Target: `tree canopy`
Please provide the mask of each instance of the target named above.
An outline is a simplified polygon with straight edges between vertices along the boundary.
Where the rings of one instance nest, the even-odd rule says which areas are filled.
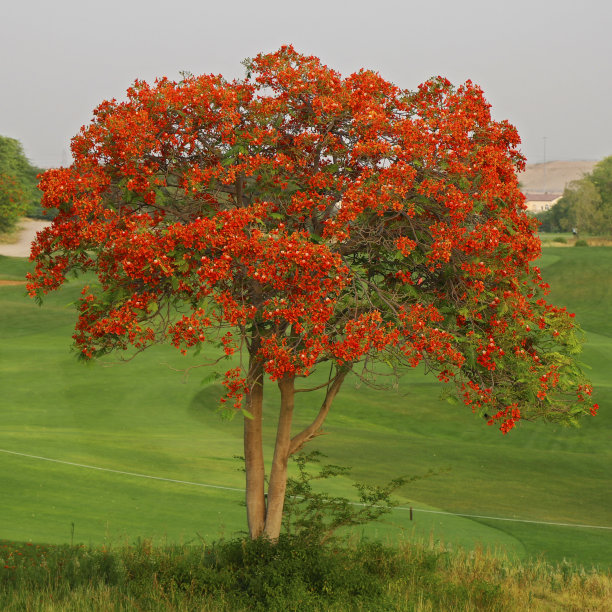
[[[10,232],[15,227],[18,220],[25,211],[24,194],[16,179],[12,175],[0,173],[0,233]]]
[[[42,170],[31,164],[24,154],[22,146],[17,140],[0,135],[0,231],[8,231],[13,228],[19,217],[24,214],[41,214],[40,202],[41,194],[37,187],[38,181],[37,176]]]
[[[75,345],[83,358],[92,359],[117,350],[143,350],[156,343],[169,342],[183,352],[217,344],[226,356],[239,356],[224,376],[228,409],[244,412],[248,518],[251,535],[276,537],[280,528],[288,457],[317,435],[345,378],[352,374],[372,383],[381,373],[400,375],[404,369],[422,364],[442,381],[452,383],[460,401],[506,433],[521,419],[573,423],[598,408],[590,401],[591,388],[573,359],[580,348],[572,315],[546,301],[547,286],[533,262],[541,253],[534,220],[527,216],[515,173],[524,166],[516,130],[505,121],[494,121],[481,90],[469,81],[455,89],[445,78],[435,78],[409,92],[364,69],[345,78],[313,57],[298,54],[291,46],[247,61],[248,78],[229,82],[219,75],[185,76],[182,81],[135,82],[124,102],[104,101],[72,143],[73,166],[46,172],[41,182],[43,206],[60,211],[52,226],[40,234],[31,252],[37,269],[29,278],[29,293],[38,298],[62,285],[70,274],[91,271],[98,277],[78,301]],[[296,382],[323,367],[329,372],[320,409],[312,424],[297,433],[291,430]],[[267,497],[261,440],[262,400],[265,380],[277,382],[281,392],[278,429]]]
[[[594,167],[592,172],[577,180],[571,182],[564,190],[563,196],[555,206],[537,217],[543,231],[566,231],[576,228],[582,232],[598,235],[612,235],[612,155],[602,160]]]

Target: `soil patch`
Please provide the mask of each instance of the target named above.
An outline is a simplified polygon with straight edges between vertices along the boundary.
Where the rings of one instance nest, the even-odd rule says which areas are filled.
[[[50,222],[42,220],[25,218],[21,220],[19,229],[16,231],[15,235],[10,238],[11,243],[0,244],[0,255],[15,257],[28,257],[30,253],[31,243],[35,239],[38,232],[50,225]]]

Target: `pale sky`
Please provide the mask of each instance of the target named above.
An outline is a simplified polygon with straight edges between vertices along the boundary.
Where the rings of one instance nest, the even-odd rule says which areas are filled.
[[[105,99],[120,98],[135,79],[153,80],[160,75],[179,80],[181,71],[222,74],[230,79],[245,76],[240,60],[291,43],[300,53],[317,55],[324,63],[346,75],[363,68],[373,69],[402,88],[414,89],[430,76],[443,75],[457,85],[469,78],[482,87],[497,119],[507,119],[518,128],[529,164],[553,160],[599,159],[612,154],[612,0],[370,0],[303,0],[299,2],[272,0],[198,0],[0,0],[0,134],[21,140],[30,161],[45,168],[67,163],[70,138],[91,119],[93,108]]]

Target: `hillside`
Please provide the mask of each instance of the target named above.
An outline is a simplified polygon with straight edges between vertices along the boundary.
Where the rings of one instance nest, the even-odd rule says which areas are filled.
[[[532,164],[527,165],[525,172],[519,174],[519,180],[524,192],[535,193],[562,193],[566,185],[573,180],[579,179],[585,174],[590,173],[597,162],[595,161],[579,160],[581,161],[550,161],[546,163]]]
[[[173,370],[197,365],[197,358],[184,358],[169,346],[147,351],[124,367],[110,361],[85,368],[68,353],[75,315],[65,306],[79,297],[83,281],[72,281],[61,293],[48,296],[44,310],[28,300],[22,287],[8,283],[0,288],[0,372],[8,381],[1,406],[0,489],[9,492],[0,510],[1,537],[13,541],[59,544],[71,541],[97,544],[149,538],[155,542],[188,542],[199,536],[211,540],[244,530],[243,477],[233,456],[243,453],[240,419],[224,422],[216,411],[221,389],[195,369],[189,378]],[[364,533],[384,542],[433,537],[454,547],[499,549],[525,560],[543,555],[546,560],[609,568],[611,539],[610,492],[612,456],[609,446],[612,397],[609,374],[612,346],[612,326],[609,315],[612,248],[565,249],[551,247],[539,262],[552,289],[551,300],[574,311],[590,339],[582,358],[589,365],[601,410],[597,418],[584,420],[581,430],[565,430],[552,425],[526,423],[506,437],[462,408],[440,401],[441,384],[416,370],[408,372],[398,393],[386,393],[348,383],[336,400],[325,431],[310,447],[325,453],[332,464],[353,466],[353,473],[330,484],[329,492],[354,498],[353,480],[379,485],[396,476],[426,474],[431,468],[437,475],[415,481],[396,495],[401,505],[383,522],[364,528]],[[31,264],[23,259],[0,257],[0,279],[20,281]],[[303,393],[295,410],[298,425],[309,422],[318,404]],[[265,422],[265,440],[274,440],[274,418]],[[270,396],[265,409],[273,414],[275,398]]]

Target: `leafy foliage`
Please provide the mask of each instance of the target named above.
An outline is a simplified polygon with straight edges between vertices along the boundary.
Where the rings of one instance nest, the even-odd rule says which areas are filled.
[[[609,609],[612,596],[612,581],[609,574],[592,572],[565,563],[555,567],[542,562],[519,563],[478,551],[469,553],[430,546],[402,543],[396,548],[365,542],[343,547],[322,547],[284,536],[274,545],[262,539],[252,541],[232,540],[177,547],[153,547],[148,541],[113,549],[78,546],[49,546],[0,542],[0,606],[8,612],[29,609],[56,611],[89,609],[200,610],[227,612],[236,610],[295,611],[346,611],[347,605],[356,610],[512,610]]]
[[[42,216],[42,210],[40,204],[41,194],[37,187],[38,182],[37,175],[42,171],[30,163],[24,153],[21,145],[17,140],[0,135],[0,231],[7,231],[13,227],[18,217],[26,213],[33,216]]]
[[[13,176],[6,174],[0,174],[0,233],[11,231],[15,226],[19,218],[25,211],[23,192]]]
[[[313,488],[313,482],[328,479],[347,474],[351,468],[331,464],[325,465],[316,473],[308,471],[308,464],[318,464],[323,454],[318,451],[313,451],[308,454],[302,453],[292,456],[298,470],[297,476],[288,478],[285,503],[284,526],[287,533],[294,535],[300,540],[305,540],[318,545],[324,544],[333,537],[337,530],[346,527],[351,527],[375,521],[389,512],[396,504],[390,497],[394,491],[417,478],[396,478],[384,486],[375,486],[358,483],[353,484],[359,493],[359,502],[355,503],[342,496],[332,496],[324,492],[316,492]]]

